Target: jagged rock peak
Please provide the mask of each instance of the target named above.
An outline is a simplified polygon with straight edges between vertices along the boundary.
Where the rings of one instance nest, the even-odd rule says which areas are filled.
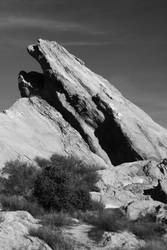
[[[110,83],[105,79],[89,70],[81,60],[71,54],[64,48],[56,42],[52,42],[39,39],[37,44],[28,46],[28,53],[35,58],[40,64],[43,71],[43,75],[33,72],[31,72],[25,75],[21,73],[20,82],[21,96],[39,95],[58,111],[62,114],[63,118],[78,132],[89,147],[90,150],[101,158],[108,164],[118,165],[124,162],[129,162],[141,159],[147,159],[151,158],[160,159],[166,157],[167,151],[167,130],[157,124],[143,111],[123,97],[121,93]],[[30,84],[26,85],[27,80]]]
[[[123,97],[122,95],[115,87],[102,77],[94,73],[86,67],[82,61],[71,54],[67,50],[57,43],[39,39],[37,44],[28,46],[28,51],[40,64],[43,71],[42,89],[40,89],[40,96],[60,112],[64,118],[74,129],[78,131],[92,152],[104,159],[106,163],[117,165],[124,162],[128,162],[141,159],[156,158],[163,158],[166,156],[167,140],[167,131],[152,120],[147,114]]]

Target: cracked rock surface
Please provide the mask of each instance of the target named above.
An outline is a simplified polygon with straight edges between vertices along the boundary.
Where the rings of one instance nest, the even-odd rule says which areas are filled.
[[[21,71],[19,74],[19,88],[22,98],[17,101],[9,110],[0,113],[0,151],[1,149],[0,161],[1,165],[7,160],[17,158],[33,160],[37,156],[48,158],[53,153],[71,155],[76,155],[79,159],[84,160],[89,164],[95,164],[101,167],[114,166],[127,162],[146,159],[160,159],[165,157],[167,153],[167,130],[157,124],[143,111],[123,97],[121,93],[110,83],[102,77],[89,70],[82,61],[71,54],[59,44],[55,42],[51,42],[39,39],[37,44],[28,47],[28,52],[32,56],[40,63],[43,73]]]
[[[167,130],[156,123],[143,111],[125,98],[114,86],[105,79],[89,70],[81,60],[71,54],[67,50],[57,43],[39,39],[37,43],[28,47],[28,52],[41,65],[42,73],[21,71],[18,78],[18,82],[21,98],[15,102],[11,108],[0,113],[0,163],[1,169],[7,161],[18,159],[34,163],[36,157],[48,158],[53,154],[64,156],[72,156],[84,162],[88,165],[97,167],[100,179],[97,185],[100,191],[91,193],[93,199],[100,201],[104,204],[106,209],[123,208],[130,220],[136,220],[149,213],[155,215],[157,220],[167,222],[167,160],[161,160],[167,157]],[[36,249],[41,244],[39,240],[31,238],[25,238],[30,223],[36,226],[36,222],[27,212],[1,212],[2,217],[0,237],[0,249],[12,249],[15,239],[19,245],[26,244],[27,249]],[[133,235],[128,236],[126,232],[115,235],[106,235],[113,245],[119,242],[120,246],[124,245],[135,248],[139,243]],[[74,227],[73,235],[78,236],[78,231]]]

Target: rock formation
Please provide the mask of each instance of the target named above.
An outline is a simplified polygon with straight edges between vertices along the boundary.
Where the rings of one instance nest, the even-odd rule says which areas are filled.
[[[74,129],[78,131],[83,139],[89,147],[91,151],[103,159],[109,164],[110,162],[114,165],[118,165],[124,162],[129,162],[141,159],[155,158],[158,159],[166,157],[167,141],[167,131],[152,121],[150,117],[141,110],[124,98],[119,91],[106,80],[88,69],[81,60],[72,55],[65,49],[55,42],[49,42],[40,39],[37,44],[28,47],[28,51],[40,64],[43,71],[44,81],[43,89],[40,90],[40,96],[53,106],[62,114],[64,118]]]
[[[17,101],[10,109],[0,114],[0,150],[1,148],[0,161],[1,165],[6,161],[20,156],[21,159],[26,159],[33,160],[35,156],[47,157],[54,153],[61,154],[74,155],[90,164],[93,163],[105,167],[138,160],[147,159],[160,159],[166,157],[167,151],[167,130],[157,124],[146,114],[140,109],[123,97],[115,87],[102,77],[89,70],[81,60],[72,55],[65,49],[55,42],[51,42],[39,39],[37,44],[28,47],[28,52],[40,63],[43,73],[21,71],[19,74],[19,88],[22,98]]]
[[[36,228],[40,227],[37,220],[32,217],[28,212],[22,211],[19,211],[15,212],[0,212],[1,224],[0,222],[1,227],[0,234],[0,249],[3,250],[8,250],[17,249],[28,250],[26,249],[33,250],[37,249],[46,250],[52,250],[49,246],[39,239],[35,237],[28,235],[29,230],[32,228]]]
[[[147,114],[125,98],[114,86],[102,77],[92,72],[85,66],[84,62],[74,56],[61,46],[55,42],[51,42],[39,39],[37,44],[28,47],[28,53],[40,63],[43,73],[20,71],[18,79],[18,86],[20,91],[21,97],[11,108],[0,113],[0,164],[2,168],[6,161],[17,159],[33,162],[36,157],[48,158],[53,154],[75,157],[83,161],[90,166],[98,168],[98,171],[101,178],[97,185],[100,191],[91,193],[93,199],[103,202],[107,208],[123,208],[126,212],[130,220],[135,220],[148,213],[156,215],[157,219],[163,221],[167,221],[167,211],[166,207],[167,199],[167,160],[161,160],[167,157],[167,130],[154,122]],[[120,242],[125,243],[126,233],[125,236],[120,235]],[[133,245],[139,244],[135,238],[131,236]],[[5,238],[2,231],[0,236]],[[113,242],[116,239],[111,236]],[[21,240],[24,236],[20,234]]]

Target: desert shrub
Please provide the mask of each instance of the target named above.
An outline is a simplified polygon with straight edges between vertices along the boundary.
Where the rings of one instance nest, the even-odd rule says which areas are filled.
[[[141,239],[147,240],[160,238],[165,232],[165,226],[161,223],[157,223],[154,217],[155,216],[148,215],[136,221],[129,221],[122,210],[120,209],[107,209],[109,210],[104,210],[101,212],[95,214],[89,213],[88,212],[84,218],[84,221],[95,226],[98,229],[105,231],[109,231],[114,232],[123,231],[125,230],[131,232]]]
[[[138,250],[166,250],[167,248],[167,244],[161,240],[162,241],[158,240],[154,240],[154,239],[150,241],[147,241],[145,246],[142,247]]]
[[[103,203],[100,201],[98,201],[92,200],[91,209],[92,211],[96,211],[101,212],[103,211],[105,207]]]
[[[37,229],[32,228],[32,229],[29,230],[29,234],[34,237],[37,237],[45,242],[54,250],[73,250],[74,248],[73,243],[68,240],[68,242],[65,238],[60,231],[52,230],[54,229],[48,226],[44,226]]]
[[[55,213],[57,212],[53,212],[45,214],[42,216],[38,218],[40,219],[43,226],[51,226],[53,228],[72,225],[73,223],[71,218],[68,214],[61,212]]]
[[[24,198],[25,197],[14,195],[12,196],[0,195],[0,201],[3,210],[13,211],[22,210],[28,211],[30,213],[34,216],[37,216],[42,215],[46,212],[44,210],[38,203],[29,201]]]
[[[120,209],[106,209],[108,210],[104,210],[95,214],[93,213],[87,213],[85,217],[84,216],[84,221],[90,224],[91,224],[97,228],[104,231],[110,231],[115,232],[124,230],[127,226],[128,220],[124,214]]]
[[[38,159],[38,163],[42,168],[42,172],[38,176],[35,182],[34,189],[34,195],[37,199],[40,204],[46,209],[72,211],[76,209],[81,210],[85,210],[90,209],[92,204],[89,192],[92,191],[98,191],[95,185],[99,178],[95,170],[84,165],[83,163],[79,162],[72,158],[66,158],[55,155],[51,157],[50,161],[39,161]]]
[[[138,238],[146,240],[147,239],[157,239],[161,237],[165,232],[165,228],[163,224],[154,222],[144,222],[139,220],[133,223],[129,223],[128,227],[129,231],[130,231],[138,237]]]
[[[2,174],[6,177],[2,178],[1,179],[1,192],[2,192],[8,195],[22,195],[25,197],[30,197],[32,194],[34,186],[34,182],[36,178],[39,171],[37,168],[32,165],[28,165],[27,163],[21,162],[18,160],[14,160],[16,161],[7,162],[5,166],[2,171]]]

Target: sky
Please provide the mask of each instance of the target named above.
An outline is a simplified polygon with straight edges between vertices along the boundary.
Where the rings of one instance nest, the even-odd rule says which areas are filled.
[[[57,41],[67,48],[70,52],[81,58],[89,68],[108,79],[111,83],[121,91],[123,95],[136,104],[149,114],[155,121],[167,128],[167,0],[0,0],[0,111],[9,108],[19,97],[19,92],[17,86],[17,76],[20,70],[24,70],[28,71],[35,70],[41,72],[41,69],[35,60],[29,56],[26,50],[27,46],[36,42],[38,38]]]

